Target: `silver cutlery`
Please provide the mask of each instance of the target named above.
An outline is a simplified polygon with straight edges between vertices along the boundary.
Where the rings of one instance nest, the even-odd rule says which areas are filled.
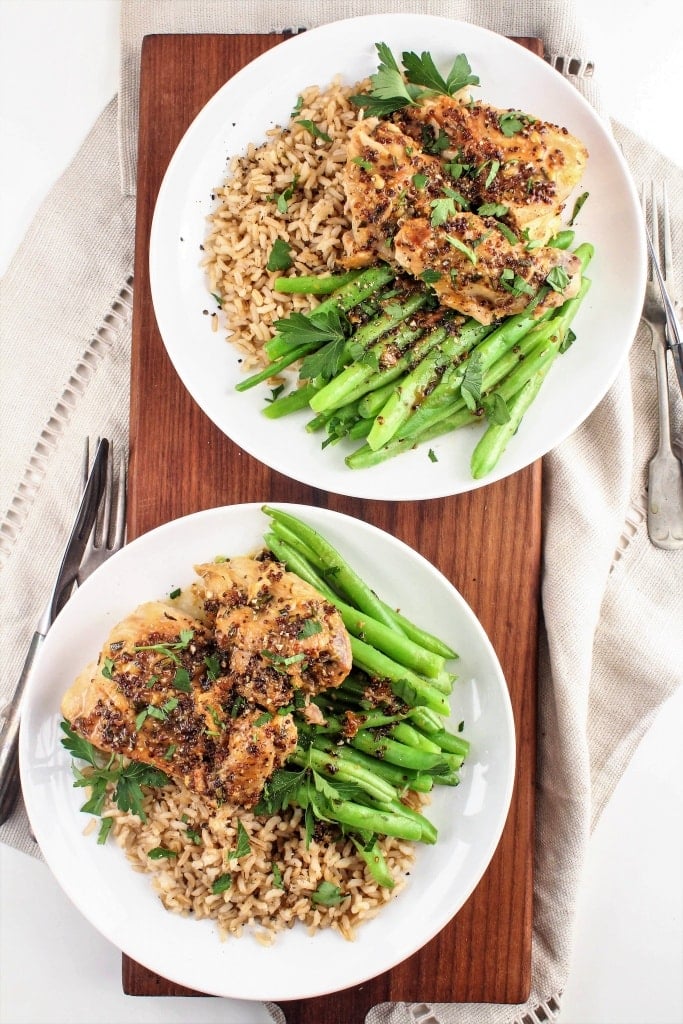
[[[126,534],[127,468],[127,462],[124,452],[120,456],[118,462],[118,474],[114,474],[114,460],[113,445],[111,445],[107,462],[104,497],[77,573],[77,582],[80,586],[91,574],[97,568],[114,553],[124,546]],[[85,490],[89,474],[89,446],[86,440],[83,469],[83,486]]]
[[[125,478],[119,480],[118,495],[116,502],[116,525],[113,540],[96,533],[99,512],[104,500],[104,507],[99,518],[100,526],[109,525],[114,499],[112,481],[112,447],[108,439],[99,439],[92,463],[88,469],[79,506],[52,590],[32,638],[20,677],[0,732],[0,824],[5,821],[11,812],[20,788],[18,757],[18,744],[22,699],[36,657],[51,626],[71,595],[75,584],[80,581],[102,561],[123,544],[125,527],[125,485]],[[89,459],[89,446],[86,446],[86,466]]]
[[[659,237],[657,203],[654,184],[651,184],[649,218],[647,195],[643,188],[642,199],[650,261],[642,318],[649,328],[651,335],[651,346],[654,354],[657,386],[659,439],[657,451],[649,463],[647,520],[649,537],[655,546],[669,550],[683,547],[683,466],[672,447],[665,330],[670,327],[674,341],[680,342],[678,328],[672,303],[666,291],[663,274],[658,261]],[[668,278],[671,273],[671,253],[670,238],[665,224],[665,257],[669,262]]]
[[[666,342],[671,352],[680,387],[683,395],[683,342],[678,314],[681,305],[670,297],[667,284],[670,288],[673,280],[673,253],[671,237],[671,225],[666,184],[662,184],[662,206],[663,266],[659,261],[659,228],[654,183],[651,183],[652,216],[651,231],[646,230],[648,245],[657,282],[660,290],[666,318],[665,331]]]

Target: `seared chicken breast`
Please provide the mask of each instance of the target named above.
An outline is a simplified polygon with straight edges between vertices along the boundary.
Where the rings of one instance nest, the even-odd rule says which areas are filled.
[[[345,239],[350,266],[373,262],[378,258],[395,264],[413,277],[430,282],[442,304],[487,325],[500,317],[521,311],[543,290],[535,308],[538,312],[557,306],[577,293],[580,283],[580,262],[576,257],[560,250],[543,246],[529,248],[498,216],[490,216],[474,197],[472,183],[451,178],[439,157],[424,152],[418,141],[401,130],[396,124],[370,119],[358,123],[351,135],[344,181],[353,233]],[[553,287],[544,284],[556,267]]]
[[[520,313],[544,285],[552,269],[561,268],[565,273],[566,284],[561,292],[549,289],[545,298],[536,306],[539,310],[560,304],[577,293],[580,283],[580,261],[573,254],[548,248],[537,249],[532,260],[522,244],[512,246],[488,219],[465,213],[452,217],[445,225],[433,228],[426,219],[414,219],[403,224],[394,239],[394,257],[399,266],[418,278],[430,273],[429,279],[442,305],[456,309],[483,324],[489,324],[500,317]]]
[[[267,779],[284,764],[297,745],[297,732],[292,713],[294,703],[304,703],[321,690],[340,685],[351,670],[351,643],[338,611],[316,591],[277,562],[240,558],[196,566],[200,580],[190,589],[201,618],[163,602],[144,603],[113,628],[96,662],[83,671],[63,697],[61,711],[73,729],[99,749],[154,766],[211,800],[250,807],[257,803]]]
[[[350,672],[352,661],[349,637],[338,611],[312,587],[274,560],[258,561],[245,557],[237,557],[224,562],[199,565],[195,569],[203,581],[206,593],[206,607],[215,617],[215,634],[218,647],[226,655],[229,671],[239,692],[248,699],[274,712],[290,703],[295,689],[312,696],[322,690],[339,686]]]
[[[119,754],[159,768],[194,791],[218,802],[226,801],[250,806],[257,802],[264,785],[274,770],[284,764],[297,743],[297,731],[290,713],[272,716],[260,706],[251,704],[235,691],[234,679],[223,673],[224,664],[208,629],[196,619],[161,602],[150,602],[139,607],[111,631],[98,660],[81,674],[63,697],[61,711],[73,729],[103,751]]]
[[[440,96],[402,109],[396,118],[405,133],[424,144],[437,146],[445,163],[456,162],[464,192],[475,204],[501,204],[507,207],[506,220],[514,230],[530,239],[548,240],[560,227],[559,216],[568,197],[583,175],[589,154],[583,143],[565,128],[530,116],[520,111],[500,109],[480,102],[468,104],[447,96]]]

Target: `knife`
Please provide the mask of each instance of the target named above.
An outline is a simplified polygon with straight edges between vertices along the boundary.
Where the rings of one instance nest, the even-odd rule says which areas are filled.
[[[36,657],[52,624],[70,596],[89,537],[94,525],[105,488],[109,441],[105,438],[99,440],[89,476],[83,491],[79,507],[51,594],[32,638],[20,677],[6,714],[0,733],[0,825],[8,818],[19,790],[18,744],[21,706],[24,692]]]

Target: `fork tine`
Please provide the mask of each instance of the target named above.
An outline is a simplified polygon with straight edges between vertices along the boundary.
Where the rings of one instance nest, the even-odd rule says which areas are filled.
[[[660,250],[659,235],[659,221],[657,200],[654,181],[651,181],[650,185],[651,197],[650,234],[655,253],[659,259]]]
[[[82,477],[82,490],[84,491],[87,484],[89,473],[90,458],[89,437],[86,436],[85,441],[81,475]]]
[[[663,234],[664,256],[664,269],[663,274],[665,279],[671,281],[673,277],[673,258],[670,215],[669,211],[667,185],[665,181],[662,186],[663,198]]]
[[[644,181],[641,187],[640,198],[642,213],[646,231],[650,231],[648,201],[646,185]],[[648,280],[652,280],[653,273],[651,257],[648,248],[647,253],[647,268]]]
[[[106,483],[104,496],[100,508],[101,513],[96,526],[101,544],[106,547],[109,542],[111,519],[112,498],[113,484],[113,442],[109,449],[106,471]]]
[[[122,546],[125,540],[126,522],[127,478],[127,469],[125,456],[122,454],[119,461],[119,469],[114,531],[112,542],[115,547]]]

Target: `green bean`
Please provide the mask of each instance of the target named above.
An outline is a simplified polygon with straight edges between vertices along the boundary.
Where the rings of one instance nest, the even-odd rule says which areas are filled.
[[[304,541],[324,567],[323,574],[332,574],[335,590],[339,590],[351,605],[368,614],[377,620],[391,626],[392,618],[385,611],[382,603],[370,588],[342,557],[336,549],[312,527],[287,512],[264,504],[262,511],[276,521],[289,526],[293,533]]]
[[[364,642],[358,638],[351,636],[352,657],[355,665],[372,677],[387,680],[394,694],[411,706],[423,704],[447,718],[450,711],[446,695],[428,681]]]
[[[309,343],[297,346],[290,346],[285,353],[279,358],[271,362],[262,370],[240,381],[236,386],[237,391],[242,392],[250,389],[258,384],[268,380],[276,376],[283,370],[311,351],[312,346]]]
[[[296,546],[296,539],[285,524],[274,521],[272,530],[265,535],[265,542],[277,559],[316,589],[338,609],[346,628],[353,636],[362,639],[400,664],[430,678],[433,684],[443,692],[451,692],[444,682],[444,659],[416,643],[404,634],[347,604],[338,597],[304,560],[305,556]]]
[[[384,810],[394,813],[399,816],[404,816],[421,827],[421,841],[427,844],[433,845],[437,842],[438,836],[438,832],[435,826],[423,814],[395,798],[383,804],[378,804],[378,809]]]
[[[375,838],[370,846],[365,846],[352,835],[350,837],[359,855],[365,862],[374,880],[381,886],[385,888],[393,888],[395,885],[395,881],[389,869],[385,858]]]
[[[403,353],[423,332],[422,328],[413,326],[405,321],[382,338],[358,359],[346,366],[340,373],[333,377],[311,398],[310,405],[315,412],[323,412],[336,409],[347,403],[351,396],[360,397],[368,386],[368,381],[372,378],[387,352],[392,351],[392,358],[396,349]]]
[[[351,746],[365,753],[401,767],[428,773],[445,765],[441,752],[436,753],[409,746],[385,736],[376,736],[367,730],[359,730],[349,741]]]
[[[353,783],[379,801],[390,801],[397,795],[394,787],[371,771],[351,762],[345,762],[331,752],[327,753],[310,746],[306,751],[298,747],[288,760],[302,767],[311,767],[326,776]]]
[[[302,409],[308,408],[310,398],[318,387],[313,383],[309,383],[297,388],[286,395],[280,396],[273,401],[266,405],[262,411],[267,418],[276,419]]]
[[[333,820],[361,831],[393,836],[411,841],[420,841],[422,836],[422,825],[403,814],[398,814],[359,804],[346,800],[340,800],[331,805],[325,803],[326,814]],[[304,808],[310,805],[310,796],[307,786],[301,785],[297,789],[296,802]]]
[[[468,352],[490,332],[489,328],[471,321],[464,326],[456,335],[446,335],[441,345],[431,350],[413,370],[402,378],[385,404],[377,414],[374,424],[368,435],[368,444],[375,450],[388,442],[410,416],[413,408],[418,405],[439,380],[445,366],[457,364],[461,356]]]
[[[302,275],[291,277],[278,277],[274,283],[274,290],[279,293],[292,294],[330,294],[342,286],[350,283],[358,278],[360,272],[356,270],[327,276],[319,275]]]
[[[347,744],[339,746],[320,734],[316,734],[312,744],[317,748],[328,752],[335,751],[338,758],[355,763],[372,771],[401,791],[407,789],[417,792],[429,792],[433,787],[434,781],[432,776],[427,773],[413,770],[390,763],[372,756],[352,747]]]

